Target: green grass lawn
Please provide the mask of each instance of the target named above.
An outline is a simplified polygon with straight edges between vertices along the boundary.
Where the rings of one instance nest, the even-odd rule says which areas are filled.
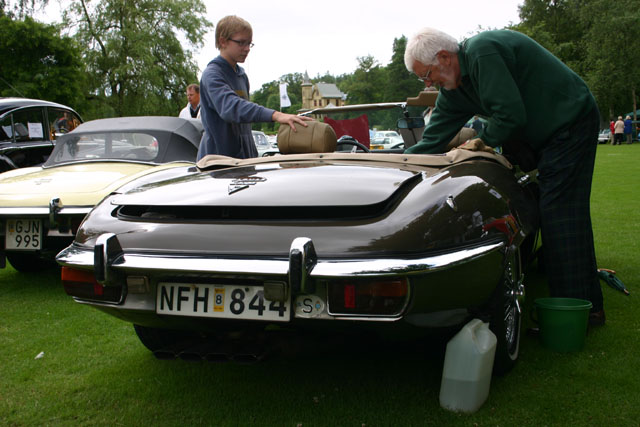
[[[519,362],[509,375],[493,379],[488,400],[476,414],[462,415],[441,409],[438,400],[442,366],[441,345],[434,344],[433,354],[411,347],[368,349],[360,351],[304,352],[296,358],[272,358],[256,365],[156,360],[139,342],[130,324],[78,304],[64,294],[56,272],[44,274],[19,274],[10,268],[0,271],[0,425],[124,425],[185,426],[192,425],[359,426],[366,425],[556,426],[575,425],[639,426],[640,414],[640,266],[638,262],[640,229],[640,145],[599,146],[592,195],[592,211],[599,267],[615,269],[632,294],[628,297],[603,284],[607,325],[589,332],[583,352],[559,355],[540,346],[537,338],[523,335]],[[527,274],[526,325],[534,297],[547,295],[544,280],[534,267]]]

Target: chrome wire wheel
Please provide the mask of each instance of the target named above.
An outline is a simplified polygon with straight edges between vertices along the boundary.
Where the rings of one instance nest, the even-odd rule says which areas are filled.
[[[525,293],[523,281],[523,276],[520,272],[519,260],[519,254],[516,250],[517,253],[510,256],[505,267],[504,276],[504,310],[505,342],[507,346],[507,351],[510,358],[515,360],[518,356],[520,332],[520,325],[522,316],[521,303],[523,302]]]
[[[520,255],[518,248],[507,251],[502,278],[496,296],[496,302],[490,323],[491,329],[498,339],[494,363],[494,373],[501,375],[512,369],[518,359],[521,330],[522,311],[521,306],[524,296],[523,276],[521,272]]]

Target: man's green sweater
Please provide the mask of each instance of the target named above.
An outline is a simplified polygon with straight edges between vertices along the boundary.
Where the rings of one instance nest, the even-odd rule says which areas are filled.
[[[590,90],[579,76],[535,41],[520,33],[508,30],[486,31],[462,42],[458,54],[462,83],[454,90],[442,89],[437,99],[436,107],[426,128],[421,142],[407,149],[406,153],[439,153],[444,151],[447,144],[475,113],[487,117],[489,123],[478,136],[488,145],[496,147],[507,141],[526,142],[535,150],[539,150],[551,136],[564,129],[568,129],[576,120],[592,110],[596,105]]]

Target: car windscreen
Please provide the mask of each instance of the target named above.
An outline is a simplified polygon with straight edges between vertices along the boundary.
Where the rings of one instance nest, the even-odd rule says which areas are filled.
[[[62,136],[58,141],[54,150],[47,162],[48,166],[55,164],[91,160],[121,160],[154,161],[158,155],[159,149],[159,142],[153,135],[142,133],[113,132],[115,133],[95,133],[89,134],[73,133]]]
[[[379,110],[374,109],[364,110],[326,112],[312,116],[317,120],[329,123],[335,130],[338,138],[343,135],[348,135],[355,138],[359,142],[369,147],[373,144],[390,144],[391,142],[402,142],[404,138],[397,129],[398,119],[409,117],[424,117],[426,110],[424,106],[408,106],[404,112],[401,108],[387,108]],[[395,141],[391,139],[395,137]]]

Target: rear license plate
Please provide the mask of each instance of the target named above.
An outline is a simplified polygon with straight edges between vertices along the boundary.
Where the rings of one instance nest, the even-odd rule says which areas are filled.
[[[176,283],[159,283],[157,292],[156,313],[173,315],[224,318],[261,320],[289,322],[290,312],[290,301],[281,302],[265,300],[262,286],[216,285]]]
[[[42,220],[22,219],[8,219],[6,222],[5,247],[8,250],[37,250],[41,249],[42,241]]]

